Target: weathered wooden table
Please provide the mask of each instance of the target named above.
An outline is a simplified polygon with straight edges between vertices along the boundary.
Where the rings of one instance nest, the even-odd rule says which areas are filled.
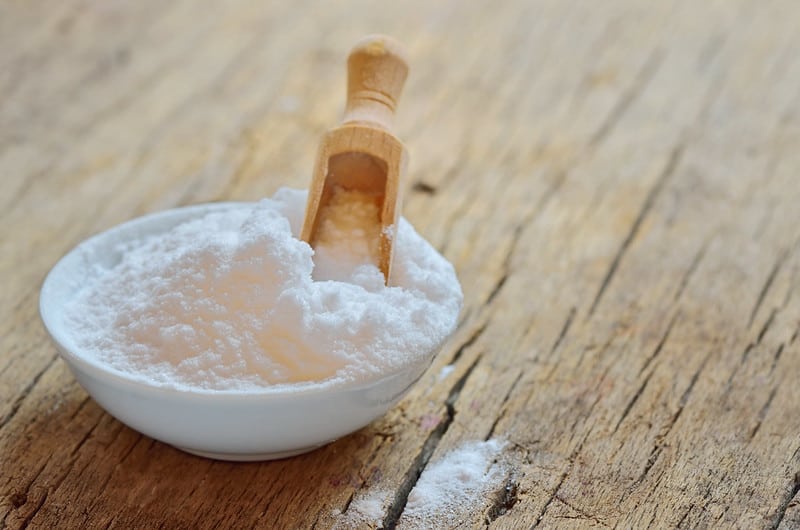
[[[419,473],[467,440],[504,439],[505,478],[460,520],[463,527],[800,527],[800,244],[800,5],[793,1],[669,2],[339,2],[35,2],[0,4],[0,480],[0,519],[7,528],[281,528],[330,527],[352,499],[378,489],[389,492],[380,506],[383,525],[395,526]],[[399,110],[398,131],[412,152],[403,213],[455,264],[467,295],[460,327],[410,396],[373,425],[311,454],[272,463],[234,464],[196,458],[140,435],[107,415],[78,386],[43,330],[36,311],[41,279],[60,256],[84,238],[134,216],[183,204],[220,200],[255,200],[285,185],[305,187],[321,132],[338,121],[344,98],[344,57],[355,38],[375,30],[393,34],[410,45],[412,73]]]

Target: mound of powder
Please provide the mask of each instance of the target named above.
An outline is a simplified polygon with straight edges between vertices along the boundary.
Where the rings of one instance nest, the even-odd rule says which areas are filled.
[[[440,460],[425,468],[417,483],[411,491],[399,522],[399,528],[455,528],[464,525],[469,516],[482,506],[475,505],[486,498],[488,494],[502,485],[503,477],[502,466],[494,462],[502,450],[504,443],[495,439],[487,441],[467,442],[446,454]]]
[[[240,391],[302,385],[333,385],[367,379],[411,364],[432,353],[454,329],[463,297],[453,267],[403,219],[398,223],[391,287],[386,287],[378,267],[368,262],[340,263],[334,259],[325,259],[323,281],[312,276],[315,266],[311,246],[297,239],[305,207],[306,192],[282,188],[273,198],[254,203],[237,205],[182,224],[166,232],[127,243],[121,249],[121,261],[107,268],[99,267],[64,311],[64,325],[79,352],[135,379],[170,388]]]
[[[385,506],[389,504],[390,497],[388,492],[381,490],[374,491],[369,490],[365,493],[359,494],[354,497],[344,513],[333,509],[332,514],[334,519],[331,527],[335,530],[348,530],[354,528],[376,527],[381,529],[386,510]]]
[[[497,462],[505,445],[505,441],[493,439],[486,441],[467,441],[445,454],[442,458],[426,467],[410,493],[397,525],[400,530],[418,530],[434,528],[459,528],[468,526],[469,522],[491,497],[492,493],[500,490],[509,471],[505,464]],[[393,497],[388,490],[377,488],[357,492],[345,511],[333,510],[332,514],[333,522],[331,526],[335,529],[375,527],[381,528]]]

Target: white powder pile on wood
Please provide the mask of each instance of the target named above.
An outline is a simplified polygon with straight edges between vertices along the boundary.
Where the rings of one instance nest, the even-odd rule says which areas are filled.
[[[503,464],[497,462],[505,443],[499,440],[466,442],[426,467],[411,492],[397,525],[399,529],[416,530],[436,528],[459,528],[467,524],[478,510],[482,509],[487,499],[503,485],[506,470]],[[386,490],[376,489],[357,493],[345,512],[334,511],[334,528],[381,528],[391,500]]]
[[[349,505],[345,513],[334,510],[333,515],[336,519],[332,527],[336,530],[341,530],[355,528],[374,527],[381,528],[386,512],[386,508],[389,502],[389,494],[381,489],[376,491],[369,491],[365,494],[361,494],[356,496]]]
[[[426,467],[409,495],[407,503],[399,521],[399,528],[419,529],[426,528],[456,528],[465,523],[476,510],[484,506],[480,503],[501,485],[504,477],[502,467],[494,462],[503,448],[503,442],[495,440],[466,443],[446,454],[438,461]]]
[[[367,379],[413,363],[435,350],[454,328],[463,297],[452,266],[403,220],[398,224],[392,286],[387,288],[377,267],[363,263],[354,270],[328,263],[328,269],[342,281],[313,281],[312,247],[297,239],[305,206],[306,192],[285,189],[258,203],[237,205],[182,224],[167,232],[125,244],[120,262],[106,268],[98,266],[79,293],[65,309],[63,324],[69,332],[75,350],[132,378],[168,388],[244,391],[271,389],[278,391],[288,385],[325,386]]]
[[[327,204],[319,212],[319,226],[316,237],[315,246],[313,278],[317,280],[333,280],[346,281],[359,268],[361,274],[368,274],[376,270],[378,261],[380,240],[380,205],[377,197],[363,192],[346,190],[339,187],[335,187]]]

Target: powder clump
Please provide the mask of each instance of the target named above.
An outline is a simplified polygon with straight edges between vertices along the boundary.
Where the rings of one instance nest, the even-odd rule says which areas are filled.
[[[381,490],[375,491],[368,491],[364,494],[357,495],[348,506],[346,512],[342,513],[338,510],[333,510],[334,523],[331,527],[335,530],[342,530],[346,529],[372,527],[382,528],[385,515],[386,507],[389,502],[389,496],[388,492]]]
[[[468,527],[470,522],[492,497],[492,493],[500,490],[509,471],[507,464],[502,461],[501,453],[506,444],[504,440],[492,439],[487,441],[469,441],[461,444],[425,468],[410,493],[397,524],[399,530],[420,530],[434,528],[455,528]],[[375,527],[382,528],[390,503],[390,491],[379,487],[358,492],[343,513],[334,509],[332,529]]]
[[[411,491],[399,522],[399,528],[419,529],[424,528],[449,528],[460,527],[481,506],[476,506],[492,491],[498,488],[503,479],[503,467],[495,462],[504,446],[501,440],[494,440],[469,442],[463,444],[446,454],[438,461],[425,468],[417,483]]]
[[[312,277],[315,268],[314,251],[298,238],[307,193],[283,188],[271,199],[235,205],[179,225],[164,233],[127,243],[118,249],[120,260],[107,266],[96,266],[75,298],[65,307],[63,323],[76,347],[87,359],[107,365],[129,377],[165,387],[233,391],[279,389],[284,385],[327,385],[360,380],[411,364],[434,351],[455,327],[463,296],[452,266],[403,219],[398,223],[392,286],[385,287],[380,271],[360,255],[354,263],[326,267],[321,255],[324,282]]]

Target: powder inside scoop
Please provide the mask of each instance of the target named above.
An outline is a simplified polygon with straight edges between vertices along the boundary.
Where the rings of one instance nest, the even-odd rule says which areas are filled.
[[[118,249],[122,258],[109,266],[96,266],[72,301],[65,308],[63,322],[77,351],[87,358],[108,365],[134,379],[166,387],[242,391],[296,385],[324,386],[367,379],[408,365],[429,355],[454,329],[463,297],[452,266],[403,219],[397,226],[392,287],[386,287],[368,245],[315,253],[306,243],[297,239],[307,197],[304,191],[282,189],[271,199],[237,205],[176,226],[160,234],[125,243]],[[370,210],[365,202],[362,209],[327,218],[329,234],[358,229],[349,223]]]
[[[346,281],[356,268],[378,264],[380,236],[380,209],[379,198],[364,192],[348,190],[335,186],[328,202],[319,212],[319,227],[316,235],[313,276],[315,280],[339,280]]]

